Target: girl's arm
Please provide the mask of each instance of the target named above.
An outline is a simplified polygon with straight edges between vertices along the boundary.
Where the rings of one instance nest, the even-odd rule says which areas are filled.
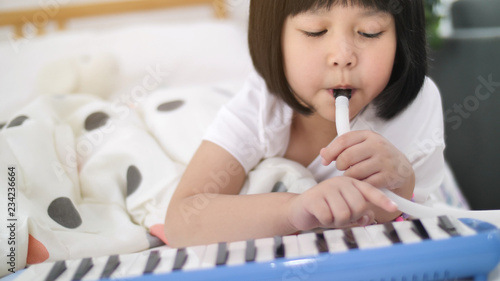
[[[246,174],[240,163],[229,153],[218,145],[204,140],[189,164],[169,204],[165,222],[165,235],[171,246],[180,247],[188,245],[205,244],[227,241],[245,240],[251,238],[271,236],[278,234],[286,234],[293,231],[287,223],[283,208],[279,208],[294,195],[287,193],[279,193],[256,195],[238,195],[246,178]]]
[[[356,223],[367,224],[373,220],[373,213],[367,206],[374,204],[388,211],[395,211],[396,207],[381,191],[367,183],[346,177],[333,178],[320,183],[302,194],[286,193],[286,192],[251,195],[238,195],[246,178],[245,171],[239,162],[228,152],[214,143],[204,141],[188,166],[170,202],[165,221],[165,234],[170,246],[175,247],[235,241],[290,234],[302,230],[307,230],[318,227],[340,227]]]

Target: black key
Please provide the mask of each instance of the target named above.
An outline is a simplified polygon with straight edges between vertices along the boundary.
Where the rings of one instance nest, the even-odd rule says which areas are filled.
[[[113,273],[118,267],[120,264],[119,256],[117,255],[113,255],[109,257],[107,261],[103,271],[101,274],[100,278],[103,279],[109,279]]]
[[[352,229],[344,229],[343,232],[344,232],[344,236],[343,239],[349,249],[357,249],[358,247],[357,243],[352,232]]]
[[[150,252],[147,262],[145,267],[144,274],[152,274],[158,265],[161,259],[158,249]]]
[[[227,243],[223,242],[222,242],[218,244],[218,247],[216,261],[216,265],[222,265],[226,264],[228,256],[227,245]]]
[[[324,236],[323,232],[318,232],[320,233],[316,233],[316,246],[319,252],[319,253],[323,253],[328,252],[328,246]]]
[[[173,271],[182,269],[187,259],[187,255],[186,250],[185,248],[181,248],[177,250],[173,268]]]
[[[444,216],[439,216],[438,218],[439,222],[439,226],[444,230],[451,236],[453,237],[456,236],[460,236],[460,234],[455,226],[449,218],[450,217]]]
[[[246,248],[245,259],[248,263],[249,262],[255,261],[256,256],[256,252],[255,241],[253,240],[247,240]]]
[[[423,240],[430,239],[430,237],[427,231],[420,220],[412,220],[413,226],[412,228],[415,233],[420,236]]]
[[[55,280],[67,269],[65,261],[63,260],[64,261],[59,261],[54,264],[50,271],[48,275],[45,279],[45,281],[53,281]]]
[[[80,263],[72,279],[74,281],[78,281],[80,280],[90,271],[94,264],[93,263],[92,258],[84,258]]]
[[[275,258],[281,258],[285,256],[285,250],[282,237],[280,236],[275,236],[274,239],[274,254]]]
[[[402,242],[391,221],[384,224],[385,231],[384,232],[384,233],[389,240],[393,243],[395,244],[400,243]]]

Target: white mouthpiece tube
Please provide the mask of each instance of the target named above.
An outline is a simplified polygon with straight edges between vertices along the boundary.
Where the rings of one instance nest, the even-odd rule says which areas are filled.
[[[336,116],[336,121],[337,135],[340,136],[350,131],[349,110],[349,99],[345,96],[340,95],[342,96],[338,96],[335,100]]]
[[[496,224],[500,223],[500,210],[482,211],[468,211],[446,206],[443,204],[431,207],[415,203],[401,197],[386,188],[382,188],[381,191],[397,205],[399,210],[415,218],[419,218],[434,217],[444,215],[448,215],[460,218],[469,218],[482,220]],[[345,96],[340,95],[335,99],[337,135],[340,136],[350,131],[349,110],[349,99]]]

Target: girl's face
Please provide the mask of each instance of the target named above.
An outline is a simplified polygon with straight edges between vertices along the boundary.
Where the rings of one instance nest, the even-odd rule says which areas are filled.
[[[315,110],[317,114],[330,121],[335,122],[335,102],[333,96],[333,89],[344,88],[352,89],[352,97],[350,101],[350,119],[355,116],[375,98],[379,95],[386,86],[391,76],[396,50],[396,29],[394,20],[391,14],[376,10],[367,9],[355,6],[346,6],[337,5],[329,9],[322,9],[305,12],[293,17],[288,17],[284,25],[282,41],[285,74],[291,88],[301,102]]]

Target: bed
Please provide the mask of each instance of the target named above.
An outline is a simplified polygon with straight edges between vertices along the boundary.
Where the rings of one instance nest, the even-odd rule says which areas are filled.
[[[13,26],[9,40],[0,41],[0,191],[0,216],[2,228],[0,235],[0,279],[13,277],[12,271],[18,272],[27,266],[46,262],[142,252],[168,244],[163,234],[165,212],[170,198],[189,160],[199,144],[206,129],[218,111],[243,85],[252,68],[247,48],[245,28],[230,19],[231,8],[245,4],[244,0],[123,0],[88,4],[77,4],[19,11],[0,12],[0,25]],[[287,160],[274,158],[263,161],[249,175],[242,192],[249,193],[271,192],[260,187],[282,187],[291,192],[300,192],[316,184],[308,170]],[[125,24],[135,11],[175,10],[181,6],[185,9],[196,9],[203,6],[210,16],[187,20],[177,15],[178,20]],[[76,18],[89,17],[96,21],[108,14],[121,14],[127,19],[119,25],[76,29],[68,28]],[[459,194],[445,198],[450,205],[458,206],[466,204]]]
[[[8,223],[10,230],[0,234],[0,277],[41,262],[82,257],[139,252],[165,243],[163,232],[163,218],[169,199],[185,165],[201,141],[201,136],[218,110],[243,84],[251,69],[244,30],[227,17],[224,1],[129,0],[57,7],[57,13],[51,14],[46,9],[0,12],[0,25],[11,25],[13,37],[0,43],[0,162],[2,167],[0,204],[2,225]],[[73,19],[88,16],[98,19],[105,13],[128,13],[134,11],[177,8],[182,5],[188,10],[204,6],[213,13],[211,17],[190,21],[133,24],[100,29],[64,29]],[[36,34],[26,34],[26,18],[40,17],[43,13],[62,30],[50,31],[50,22],[36,27]]]

